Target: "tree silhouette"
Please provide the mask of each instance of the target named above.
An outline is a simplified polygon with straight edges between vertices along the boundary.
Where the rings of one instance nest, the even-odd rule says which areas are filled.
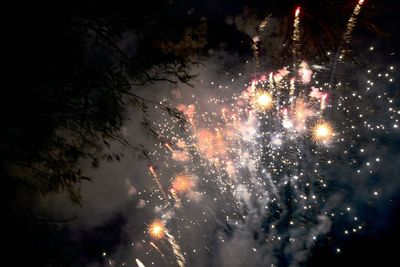
[[[31,192],[43,194],[67,189],[73,201],[79,202],[79,184],[82,179],[90,179],[83,176],[77,162],[81,159],[92,159],[95,167],[99,159],[119,159],[119,154],[105,154],[104,150],[112,140],[122,142],[146,156],[142,147],[129,144],[118,134],[124,119],[124,110],[127,105],[134,105],[146,113],[147,104],[156,104],[135,94],[135,87],[164,80],[170,84],[187,83],[191,80],[190,67],[198,62],[196,58],[206,44],[207,23],[201,20],[181,21],[164,14],[172,5],[163,1],[147,1],[141,4],[140,10],[135,2],[117,1],[117,3],[103,5],[92,2],[76,7],[66,5],[50,12],[37,6],[27,18],[27,47],[30,51],[24,61],[24,79],[26,83],[17,91],[7,92],[5,107],[5,130],[1,134],[1,148],[3,172],[11,183],[24,184]],[[181,116],[172,108],[160,106],[175,116]]]

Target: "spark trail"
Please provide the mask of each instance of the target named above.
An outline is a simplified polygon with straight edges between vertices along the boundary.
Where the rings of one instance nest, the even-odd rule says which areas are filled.
[[[341,52],[342,56],[345,52],[348,46],[350,45],[352,33],[357,21],[357,18],[361,10],[363,3],[364,5],[364,0],[359,0],[359,1],[355,7],[351,16],[348,21],[346,26],[346,30],[343,36],[343,43]]]
[[[185,265],[185,259],[182,254],[181,251],[180,247],[176,241],[173,235],[172,235],[167,231],[165,232],[169,243],[170,243],[173,250],[174,256],[175,254],[177,264],[181,267],[184,267]]]
[[[300,12],[301,8],[299,7],[297,7],[295,11],[295,16],[293,26],[293,34],[292,38],[293,44],[293,54],[294,58],[298,58],[299,57],[300,41]]]
[[[333,84],[334,79],[334,75],[336,72],[339,62],[349,50],[349,46],[351,42],[352,34],[354,28],[356,24],[358,16],[364,3],[364,0],[359,0],[353,11],[353,12],[348,21],[346,26],[346,30],[339,45],[337,49],[336,55],[333,62],[330,80],[330,84]]]

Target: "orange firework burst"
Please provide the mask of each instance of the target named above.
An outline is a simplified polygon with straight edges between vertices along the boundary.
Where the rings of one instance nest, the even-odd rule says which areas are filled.
[[[258,91],[255,96],[255,98],[253,102],[253,104],[258,110],[262,111],[266,111],[272,108],[273,104],[273,99],[271,93],[263,91]]]
[[[316,142],[318,142],[325,143],[330,141],[334,135],[334,131],[332,125],[328,122],[324,121],[320,120],[322,121],[318,121],[312,128],[312,139]]]
[[[172,158],[177,161],[188,161],[190,157],[189,158],[189,154],[185,151],[174,151],[172,155]]]
[[[148,231],[151,237],[155,239],[160,239],[164,237],[166,232],[165,225],[163,222],[157,219],[156,218],[148,227]]]
[[[297,122],[305,122],[308,118],[313,116],[314,114],[313,110],[312,110],[306,102],[302,99],[298,99],[295,104],[295,108],[294,112],[295,114],[295,118]]]
[[[227,146],[224,140],[224,135],[226,135],[226,133],[222,133],[219,129],[214,130],[216,131],[212,131],[202,128],[204,129],[199,129],[197,133],[197,145],[200,152],[208,159],[213,159],[217,158],[226,154]]]
[[[192,190],[195,184],[193,180],[193,178],[188,175],[184,174],[180,174],[178,175],[177,175],[172,183],[172,188],[175,192],[179,193],[188,192]]]

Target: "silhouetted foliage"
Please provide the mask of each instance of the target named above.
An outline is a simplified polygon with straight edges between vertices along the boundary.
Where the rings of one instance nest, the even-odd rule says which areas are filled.
[[[89,1],[77,7],[66,4],[52,10],[43,6],[37,6],[26,14],[25,32],[26,48],[20,47],[22,53],[29,49],[25,59],[23,76],[26,83],[18,91],[8,92],[5,98],[5,130],[1,134],[0,144],[2,165],[8,178],[26,186],[31,192],[44,194],[65,189],[69,191],[72,200],[79,203],[79,182],[89,177],[83,177],[78,162],[82,159],[92,159],[94,167],[101,159],[112,160],[121,158],[119,154],[107,154],[106,149],[112,140],[121,142],[140,153],[146,153],[140,145],[130,144],[118,133],[125,118],[124,111],[127,105],[136,105],[143,113],[147,111],[147,104],[156,104],[135,94],[135,87],[151,83],[164,81],[172,84],[189,83],[193,77],[190,73],[190,67],[198,62],[197,56],[206,43],[207,23],[201,20],[185,21],[179,20],[167,14],[173,5],[164,1],[145,1],[139,5],[133,1],[119,1],[107,4],[102,4]],[[178,112],[166,106],[160,106],[171,114],[180,117]]]

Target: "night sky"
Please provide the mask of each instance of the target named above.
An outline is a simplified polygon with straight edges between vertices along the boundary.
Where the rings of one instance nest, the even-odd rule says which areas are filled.
[[[6,53],[11,55],[11,83],[3,88],[1,100],[3,129],[0,134],[0,151],[3,197],[5,201],[5,259],[15,266],[218,266],[395,266],[397,261],[400,219],[400,77],[398,15],[400,2],[392,0],[212,1],[136,1],[130,0],[103,4],[88,0],[77,4],[66,1],[50,5],[17,6],[13,11],[15,21],[9,21]]]

